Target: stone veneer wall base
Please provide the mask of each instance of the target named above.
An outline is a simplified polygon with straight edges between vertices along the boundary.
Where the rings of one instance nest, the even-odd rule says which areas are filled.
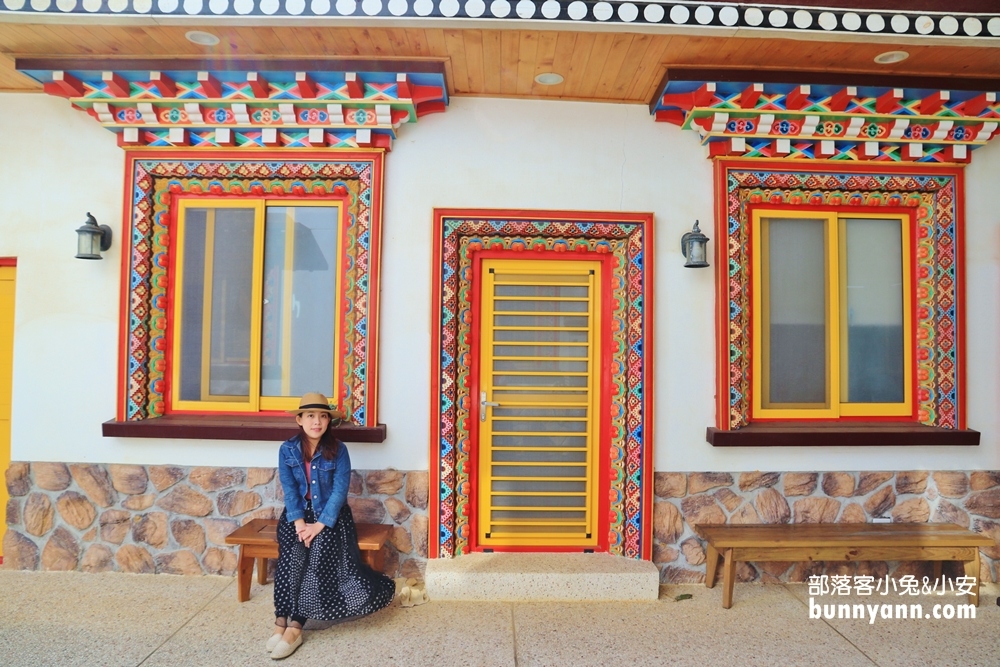
[[[3,541],[4,567],[12,569],[77,570],[88,572],[119,571],[138,573],[203,574],[234,575],[237,565],[236,548],[225,545],[225,536],[253,518],[279,518],[283,505],[282,489],[274,468],[199,467],[33,462],[13,462],[5,475],[10,498],[6,508],[7,530]],[[357,522],[390,523],[394,529],[385,548],[385,572],[391,576],[422,577],[427,555],[427,472],[391,470],[353,471],[348,500]]]
[[[7,531],[3,542],[4,568],[25,569],[233,575],[237,566],[236,550],[224,544],[225,535],[252,518],[278,518],[284,500],[274,468],[231,468],[35,462],[13,462],[5,475],[10,498],[6,508]],[[999,545],[982,550],[981,580],[1000,580],[1000,471],[833,472],[655,473],[653,561],[659,569],[661,583],[703,583],[705,575],[705,547],[691,526],[708,523],[863,522],[886,516],[897,522],[951,522],[991,536]],[[358,522],[391,523],[394,530],[385,549],[385,572],[391,576],[423,577],[428,551],[428,473],[390,470],[353,471],[348,501]],[[804,581],[814,574],[931,575],[931,563],[740,563],[737,574],[740,581]]]
[[[660,569],[662,583],[703,583],[705,576],[705,543],[695,535],[692,526],[702,523],[864,523],[876,517],[887,517],[899,523],[950,522],[988,535],[1000,544],[1000,471],[964,471],[766,472],[737,473],[699,472],[655,472],[654,534],[653,559]],[[738,581],[787,582],[806,582],[810,575],[823,574],[917,576],[933,577],[931,562],[801,562],[738,563]],[[1000,574],[1000,546],[982,549],[981,581],[994,582]],[[962,575],[957,564],[947,564],[946,574]]]

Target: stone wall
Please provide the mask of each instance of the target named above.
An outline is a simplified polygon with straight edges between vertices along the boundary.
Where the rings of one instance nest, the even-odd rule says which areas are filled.
[[[29,569],[232,575],[236,568],[235,548],[224,545],[225,535],[252,518],[277,518],[282,508],[282,492],[274,468],[228,468],[14,462],[5,475],[10,498],[6,510],[8,528],[3,545],[5,568]],[[847,472],[655,473],[653,556],[664,583],[703,583],[705,574],[705,547],[691,527],[699,523],[867,522],[876,517],[888,517],[897,522],[951,522],[991,536],[1000,543],[1000,471],[911,471],[903,472]],[[392,576],[422,576],[428,549],[428,473],[378,470],[353,472],[348,501],[358,522],[391,523],[395,529],[385,549],[385,571]],[[803,581],[818,573],[930,574],[930,563],[779,563],[739,563],[737,575],[743,581]],[[985,581],[1000,581],[1000,545],[983,550],[981,578]]]
[[[14,462],[5,473],[10,498],[6,508],[7,531],[3,541],[4,567],[13,569],[80,570],[88,572],[119,571],[138,573],[207,574],[233,575],[237,567],[236,548],[224,545],[225,536],[253,518],[278,518],[284,502],[275,468],[231,468]],[[385,549],[385,572],[391,576],[421,576],[427,554],[427,472],[353,471],[348,501],[358,522],[393,523],[394,530]]]
[[[659,473],[655,474],[654,534],[653,559],[660,568],[662,583],[703,583],[705,575],[705,543],[695,535],[691,525],[702,523],[863,523],[877,517],[887,517],[898,523],[949,522],[989,535],[1000,543],[1000,471],[910,471],[902,472],[853,472]],[[737,574],[740,581],[806,581],[810,575],[825,573],[932,576],[931,563],[795,563],[775,562],[771,563],[738,563]],[[981,580],[995,582],[1000,575],[1000,545],[982,550]]]

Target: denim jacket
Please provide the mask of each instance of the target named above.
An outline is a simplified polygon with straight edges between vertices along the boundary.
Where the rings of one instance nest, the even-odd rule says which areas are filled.
[[[329,527],[334,526],[346,500],[350,483],[351,462],[346,446],[341,442],[334,460],[327,460],[317,451],[311,463],[311,495],[312,505],[318,521]],[[279,478],[283,488],[287,519],[290,523],[303,518],[306,500],[307,485],[300,434],[282,443],[279,450],[278,463]]]

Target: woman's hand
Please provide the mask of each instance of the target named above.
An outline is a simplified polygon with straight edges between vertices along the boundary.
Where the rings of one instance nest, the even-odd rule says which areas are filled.
[[[306,524],[304,530],[299,534],[300,538],[303,542],[305,547],[310,547],[312,541],[322,530],[326,526],[320,522],[310,524]]]
[[[294,523],[296,534],[299,541],[304,541],[304,531],[306,531],[307,525],[304,519],[297,519]]]

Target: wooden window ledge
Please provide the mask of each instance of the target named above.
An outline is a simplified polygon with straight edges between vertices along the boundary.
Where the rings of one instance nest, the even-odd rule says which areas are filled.
[[[854,447],[893,446],[978,446],[980,442],[980,432],[969,429],[948,429],[913,423],[867,422],[841,422],[827,423],[805,422],[770,422],[752,424],[737,430],[725,430],[709,427],[706,434],[707,442],[716,447],[827,447],[850,446]]]
[[[298,427],[291,416],[187,415],[170,415],[138,421],[122,421],[110,420],[102,424],[103,437],[162,438],[189,439],[284,441],[298,433]],[[373,428],[353,425],[344,425],[331,428],[337,438],[345,442],[380,443],[386,439],[386,424],[379,424]]]

